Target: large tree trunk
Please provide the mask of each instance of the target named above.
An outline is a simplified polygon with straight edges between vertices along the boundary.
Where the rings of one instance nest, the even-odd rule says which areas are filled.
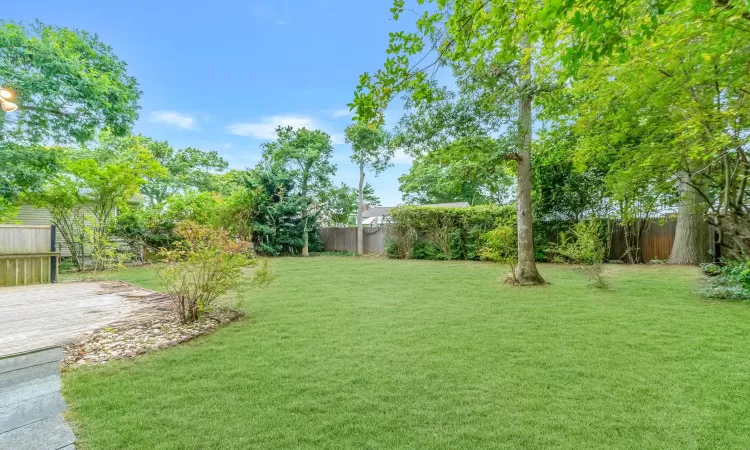
[[[701,194],[688,184],[685,178],[687,175],[683,174],[683,178],[679,181],[679,190],[680,196],[674,242],[668,262],[672,264],[697,265],[701,263],[710,261],[709,252],[710,248],[709,235],[704,217],[707,207]]]
[[[531,192],[532,185],[531,166],[532,118],[532,98],[525,92],[519,102],[519,137],[522,141],[522,147],[518,153],[517,174],[517,235],[518,263],[515,275],[516,282],[522,285],[529,285],[544,284],[544,280],[538,272],[535,261],[533,234],[532,199]],[[521,61],[521,81],[523,82],[529,79],[531,72],[531,62],[529,57],[525,55],[527,45],[525,40],[522,44]]]
[[[360,256],[364,254],[363,237],[363,225],[362,220],[364,205],[363,192],[365,175],[364,168],[364,163],[361,162],[359,167],[360,171],[358,198],[357,230],[357,254]]]

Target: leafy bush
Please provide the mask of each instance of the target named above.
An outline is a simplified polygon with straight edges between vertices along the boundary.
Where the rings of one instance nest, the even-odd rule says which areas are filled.
[[[513,221],[506,219],[498,221],[497,227],[483,235],[484,245],[480,251],[480,255],[484,259],[505,264],[509,267],[509,272],[505,280],[516,284],[517,246],[517,233]]]
[[[270,269],[268,263],[268,259],[264,259],[262,266],[255,271],[251,284],[253,286],[267,286],[279,276]]]
[[[396,221],[396,222],[389,225],[386,229],[385,237],[387,244],[387,253],[391,256],[404,259],[411,259],[413,255],[414,247],[417,241],[418,236],[416,231],[406,223]]]
[[[701,266],[704,273],[709,277],[700,290],[701,294],[710,298],[735,299],[750,299],[750,261],[723,260],[721,264],[705,264]]]
[[[92,261],[91,269],[95,271],[102,271],[123,268],[124,264],[132,259],[132,253],[121,251],[118,244],[109,239],[108,233],[103,233],[97,232],[90,227],[86,226],[83,230],[86,242],[90,248],[90,254]]]
[[[607,285],[602,275],[604,262],[606,255],[606,247],[603,242],[602,237],[602,228],[600,222],[594,219],[580,222],[574,226],[570,236],[566,233],[561,234],[561,243],[556,249],[557,254],[571,263],[580,265],[580,269],[592,285],[599,288],[605,288]]]
[[[240,286],[243,282],[242,269],[257,262],[246,255],[251,243],[232,239],[226,231],[184,220],[176,225],[175,230],[180,240],[173,250],[164,249],[159,255],[165,264],[156,267],[156,274],[172,297],[177,313],[183,322],[195,321],[212,308],[216,300],[225,293]],[[262,271],[267,274],[267,264]]]
[[[483,236],[489,231],[494,229],[498,220],[510,220],[515,228],[515,207],[511,205],[504,206],[485,205],[463,208],[455,208],[416,206],[403,206],[391,210],[391,222],[388,226],[388,255],[399,258],[448,259],[464,259],[477,260],[481,259],[480,251],[484,245]]]
[[[418,242],[413,246],[412,253],[412,258],[416,259],[437,260],[447,260],[444,250],[442,250],[436,245],[430,242]]]

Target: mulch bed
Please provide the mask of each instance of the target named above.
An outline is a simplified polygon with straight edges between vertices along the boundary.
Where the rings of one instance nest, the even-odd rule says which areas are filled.
[[[111,360],[131,358],[150,352],[177,345],[213,331],[219,327],[243,317],[243,312],[227,308],[218,308],[207,314],[195,323],[182,324],[178,319],[169,296],[118,281],[102,283],[102,293],[117,293],[129,300],[148,303],[146,307],[139,309],[137,314],[92,332],[77,341],[64,346],[62,366],[65,370],[87,365],[101,364]]]

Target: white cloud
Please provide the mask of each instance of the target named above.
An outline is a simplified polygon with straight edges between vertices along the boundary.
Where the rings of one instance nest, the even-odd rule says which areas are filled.
[[[276,24],[280,26],[286,26],[290,23],[284,20],[278,20],[277,19]]]
[[[232,124],[228,127],[228,131],[232,134],[266,140],[274,140],[277,136],[275,130],[278,126],[290,126],[296,129],[300,128],[317,129],[317,123],[313,118],[305,116],[277,115],[271,116],[263,117],[260,122],[244,122]]]
[[[313,117],[301,115],[276,115],[263,117],[257,122],[242,122],[229,125],[227,129],[231,134],[263,140],[275,140],[277,137],[275,129],[279,126],[290,126],[295,129],[306,128],[312,130],[320,129],[326,131],[324,127]],[[334,133],[328,132],[334,145],[340,145],[345,143],[345,137],[343,133]]]
[[[335,118],[347,117],[350,118],[354,116],[354,113],[347,108],[338,109],[333,111],[331,114],[332,117]]]
[[[173,111],[163,110],[153,111],[150,115],[150,120],[153,122],[167,123],[168,124],[174,125],[180,128],[194,130],[197,126],[197,120],[192,116]]]
[[[414,158],[405,153],[403,149],[397,149],[394,154],[392,161],[395,164],[412,164]]]

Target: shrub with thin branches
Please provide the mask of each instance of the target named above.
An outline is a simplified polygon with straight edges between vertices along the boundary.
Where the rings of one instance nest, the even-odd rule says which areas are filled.
[[[561,233],[561,243],[556,249],[557,254],[571,263],[579,265],[580,270],[592,285],[598,288],[606,288],[607,284],[603,276],[603,266],[606,255],[606,247],[601,237],[602,233],[601,223],[593,218],[576,224],[573,228],[571,235]]]
[[[172,298],[179,318],[184,322],[191,322],[197,320],[205,313],[211,310],[219,297],[240,286],[244,281],[243,270],[257,262],[248,256],[251,243],[232,239],[226,231],[205,226],[192,222],[186,221],[177,223],[175,231],[180,240],[172,250],[162,250],[159,255],[164,263],[156,267],[156,274]]]

